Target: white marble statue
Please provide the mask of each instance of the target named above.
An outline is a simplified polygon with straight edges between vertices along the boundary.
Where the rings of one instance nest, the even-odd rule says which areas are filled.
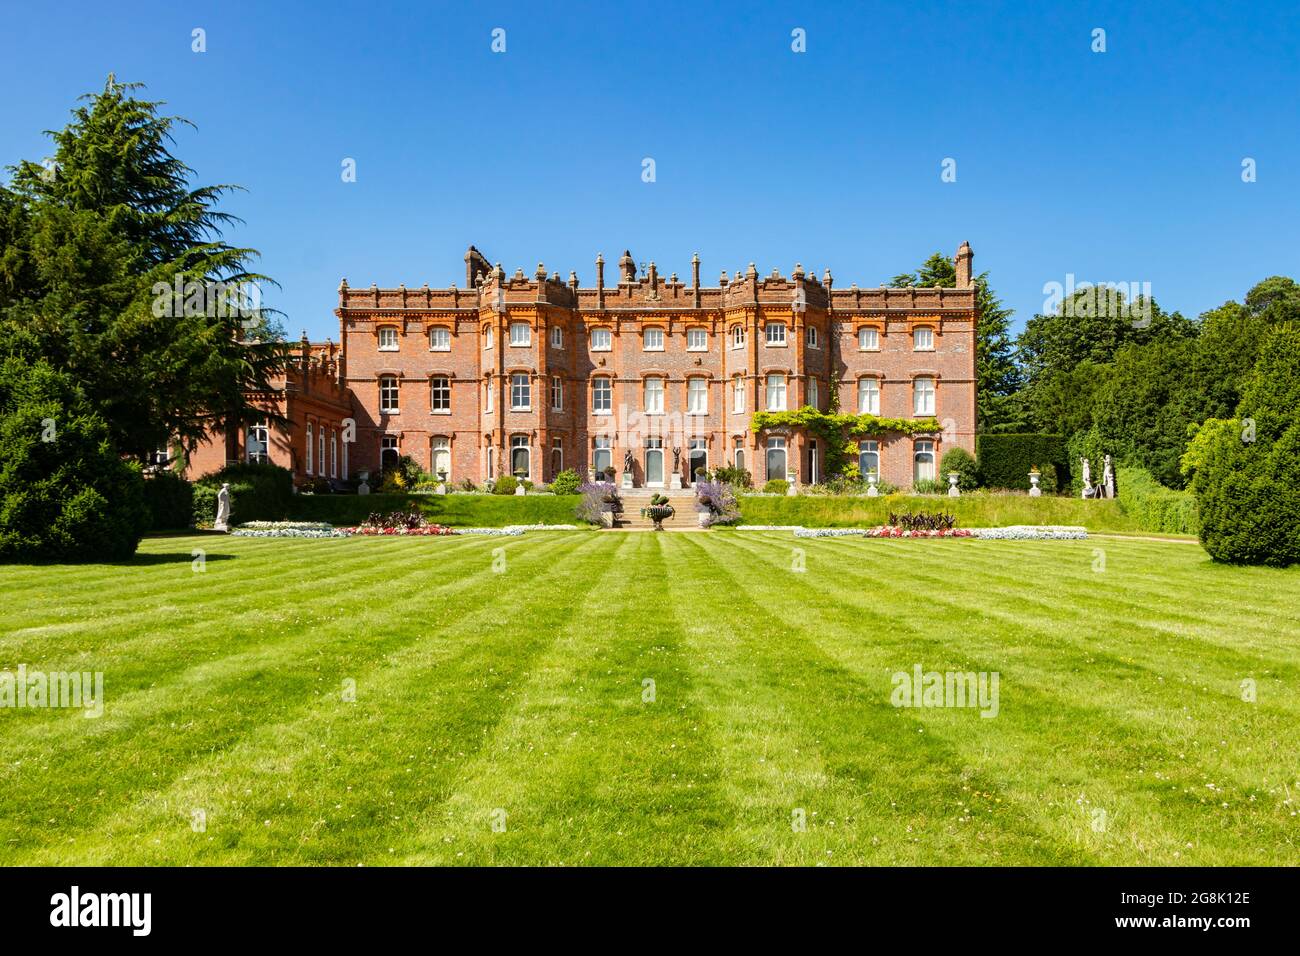
[[[223,483],[217,495],[217,513],[214,524],[214,530],[225,532],[229,530],[230,506],[229,483]]]
[[[1081,497],[1086,499],[1094,497],[1094,495],[1091,483],[1091,468],[1089,459],[1086,457],[1081,457],[1082,493]]]
[[[1108,454],[1104,456],[1104,462],[1102,482],[1104,497],[1111,498],[1116,498],[1116,491],[1111,456]]]

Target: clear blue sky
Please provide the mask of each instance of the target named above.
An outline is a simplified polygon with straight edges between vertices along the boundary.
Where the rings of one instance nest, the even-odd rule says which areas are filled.
[[[697,250],[709,285],[723,268],[831,268],[838,286],[875,285],[966,239],[1020,324],[1042,307],[1044,282],[1082,280],[1149,282],[1161,305],[1195,315],[1278,273],[1300,276],[1300,22],[1292,3],[1082,3],[677,4],[318,3],[8,4],[0,37],[0,164],[49,154],[42,130],[62,126],[77,94],[101,87],[107,73],[148,84],[148,93],[198,125],[175,145],[203,181],[244,185],[226,207],[247,221],[230,239],[260,248],[290,335],[337,336],[335,287],[344,274],[353,285],[463,285],[463,251],[471,241],[510,271],[545,266],[592,283],[597,251],[612,263],[624,248],[684,277]],[[1258,182],[1241,182],[1242,158],[1257,160]],[[655,158],[657,182],[641,182],[642,158]],[[356,159],[357,182],[340,181],[343,158]],[[190,51],[195,27],[206,29],[207,53]],[[957,182],[940,182],[945,157],[957,161]],[[1107,52],[1092,53],[1092,29],[1105,28]],[[807,53],[791,52],[794,28],[806,30]],[[506,29],[506,53],[489,48],[496,27]]]

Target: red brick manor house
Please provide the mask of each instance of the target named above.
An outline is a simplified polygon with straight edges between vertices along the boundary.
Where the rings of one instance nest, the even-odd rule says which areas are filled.
[[[669,486],[676,449],[683,483],[689,484],[696,469],[733,465],[748,468],[756,482],[792,475],[797,484],[821,481],[826,456],[816,437],[791,424],[753,433],[751,414],[811,406],[825,411],[837,387],[840,409],[894,418],[938,418],[941,431],[920,434],[884,433],[859,440],[859,466],[902,488],[936,475],[943,450],[956,445],[974,453],[976,409],[976,307],[971,248],[964,242],[956,254],[956,288],[834,288],[829,270],[820,278],[796,265],[791,275],[724,272],[715,287],[701,286],[699,256],[692,258],[690,283],[659,274],[653,261],[641,270],[626,251],[619,261],[617,282],[606,285],[604,258],[596,257],[594,287],[581,287],[576,274],[505,272],[471,246],[465,256],[466,288],[339,288],[340,343],[305,341],[278,390],[259,398],[290,420],[288,431],[259,426],[200,445],[188,463],[191,475],[205,474],[232,460],[263,456],[305,477],[347,478],[407,454],[431,472],[479,483],[507,472],[545,483],[566,467],[585,474],[613,465],[622,479],[629,460],[635,486]]]

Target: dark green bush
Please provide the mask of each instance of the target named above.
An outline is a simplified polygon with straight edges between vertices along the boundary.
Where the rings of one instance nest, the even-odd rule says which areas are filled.
[[[1134,466],[1125,466],[1117,468],[1117,486],[1123,489],[1118,500],[1122,511],[1134,517],[1143,530],[1160,533],[1181,534],[1196,534],[1199,527],[1195,498],[1188,492],[1171,489],[1159,484],[1149,472]]]
[[[107,423],[89,407],[71,379],[42,362],[32,366],[13,356],[0,364],[0,561],[46,560],[71,561],[120,560],[132,556],[149,521],[139,467],[124,462],[111,444]]]
[[[558,495],[575,495],[582,480],[576,471],[572,469],[566,469],[555,476],[550,485],[551,493]]]
[[[1056,485],[1063,487],[1069,484],[1071,470],[1068,451],[1062,435],[1032,434],[985,434],[977,437],[977,466],[980,482],[984,487],[1026,490],[1030,487],[1029,474],[1032,467],[1037,466],[1045,475],[1049,465],[1053,466]]]
[[[939,472],[939,477],[945,484],[951,472],[959,472],[958,487],[963,491],[973,490],[979,486],[976,458],[964,449],[959,447],[953,447],[944,454],[941,461]]]
[[[193,487],[189,481],[172,471],[161,471],[146,477],[143,488],[145,502],[150,514],[150,531],[186,529],[192,526],[194,518]]]
[[[199,479],[194,485],[194,514],[196,526],[210,527],[216,515],[216,496],[222,483],[231,483],[231,524],[257,520],[283,520],[289,512],[293,498],[293,477],[290,471],[274,464],[242,463],[231,465]]]
[[[747,489],[752,487],[752,477],[747,469],[726,466],[715,469],[714,480],[729,484],[738,489]]]

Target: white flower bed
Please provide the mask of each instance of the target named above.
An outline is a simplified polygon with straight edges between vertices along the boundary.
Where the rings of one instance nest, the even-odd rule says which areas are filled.
[[[517,530],[522,532],[533,531],[558,530],[579,530],[578,526],[573,524],[532,524],[530,525],[515,525],[505,526],[509,530]]]
[[[294,522],[250,521],[237,526],[231,532],[232,536],[259,538],[336,538],[349,536],[346,532],[334,529],[332,525],[324,522]]]
[[[457,528],[456,533],[462,535],[499,536],[520,536],[524,534],[524,529],[517,527],[503,527],[501,528]]]
[[[790,531],[797,532],[804,530],[802,526],[741,524],[741,525],[735,526],[735,530],[742,531]]]
[[[1082,527],[1068,526],[1030,526],[1022,525],[994,528],[980,528],[970,529],[972,537],[988,540],[1082,540],[1088,537],[1086,529]]]
[[[865,532],[859,528],[797,528],[794,532],[794,537],[805,538],[818,538],[863,536]]]

